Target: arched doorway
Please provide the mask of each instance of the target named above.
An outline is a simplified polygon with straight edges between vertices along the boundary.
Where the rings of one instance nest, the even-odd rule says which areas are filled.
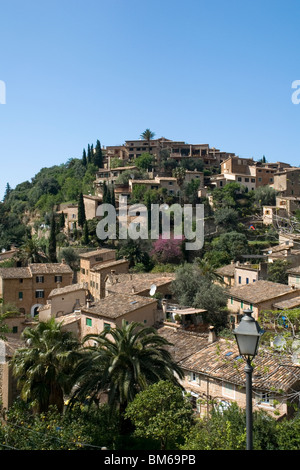
[[[41,304],[36,304],[32,306],[31,309],[31,316],[34,317],[37,315],[38,315],[38,309],[44,305]]]

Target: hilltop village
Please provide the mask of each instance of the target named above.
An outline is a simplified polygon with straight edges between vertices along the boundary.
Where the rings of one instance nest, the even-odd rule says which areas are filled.
[[[31,348],[23,334],[51,321],[80,342],[96,346],[95,337],[136,323],[153,328],[159,337],[165,340],[166,348],[175,364],[182,370],[179,381],[197,417],[208,416],[214,406],[227,408],[233,402],[243,409],[246,405],[244,367],[232,332],[239,324],[245,310],[249,310],[265,330],[255,362],[253,409],[264,411],[277,419],[291,418],[299,411],[300,365],[299,323],[300,319],[300,168],[291,166],[288,162],[268,162],[269,158],[242,158],[233,153],[217,149],[206,144],[193,144],[156,137],[148,128],[138,140],[127,140],[124,144],[104,147],[99,142],[84,149],[81,158],[73,158],[59,167],[44,169],[29,182],[25,182],[12,189],[8,184],[0,210],[0,294],[2,310],[0,352],[0,399],[3,410],[9,410],[20,393],[20,388],[12,366],[14,356],[20,348]],[[117,212],[122,198],[126,198],[128,206],[143,204],[150,209],[152,204],[167,205],[204,204],[204,245],[197,251],[185,251],[185,239],[164,239],[163,234],[156,240],[109,239],[100,241],[95,231],[99,220],[97,209],[104,203],[112,204]],[[135,223],[132,216],[127,223]]]

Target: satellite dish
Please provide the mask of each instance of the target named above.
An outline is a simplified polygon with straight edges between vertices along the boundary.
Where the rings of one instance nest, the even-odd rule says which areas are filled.
[[[276,336],[274,339],[273,343],[275,348],[281,350],[286,346],[286,340],[281,336]]]
[[[157,287],[154,283],[152,286],[151,284],[150,291],[150,296],[153,296],[155,294]]]

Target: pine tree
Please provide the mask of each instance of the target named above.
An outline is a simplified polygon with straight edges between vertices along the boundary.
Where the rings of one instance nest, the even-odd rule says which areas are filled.
[[[101,145],[99,140],[97,140],[95,150],[94,159],[94,163],[98,168],[102,168],[103,162],[103,157],[102,152]]]
[[[87,164],[87,158],[86,151],[87,150],[83,149],[82,163],[86,168]]]
[[[84,226],[84,224],[86,220],[85,208],[84,204],[83,193],[81,192],[79,196],[78,207],[78,224],[82,229]]]
[[[55,218],[53,213],[51,220],[50,231],[49,244],[48,253],[50,262],[55,263],[57,262],[56,251],[56,223]]]

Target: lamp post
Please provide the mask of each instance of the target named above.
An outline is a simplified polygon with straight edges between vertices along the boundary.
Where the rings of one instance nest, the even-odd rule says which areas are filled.
[[[252,433],[253,426],[252,417],[252,375],[253,369],[251,362],[257,353],[259,340],[263,332],[259,325],[251,315],[253,310],[244,310],[244,314],[239,325],[233,332],[235,336],[240,354],[246,362],[245,370],[246,376],[246,442],[247,450],[252,450],[253,446]]]

